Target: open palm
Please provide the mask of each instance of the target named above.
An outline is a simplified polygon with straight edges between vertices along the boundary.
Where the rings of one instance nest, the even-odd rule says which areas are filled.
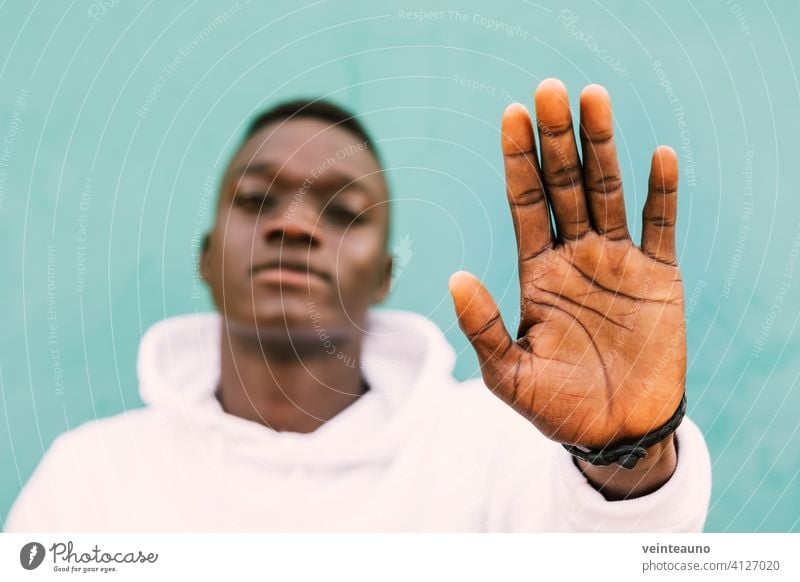
[[[502,148],[505,160],[507,192],[519,251],[520,323],[516,341],[510,336],[490,295],[475,277],[462,271],[452,275],[450,285],[460,326],[477,352],[485,385],[554,441],[589,447],[601,447],[641,436],[665,423],[677,409],[684,391],[686,356],[682,282],[676,261],[674,235],[676,213],[678,169],[674,150],[661,145],[653,155],[648,194],[643,213],[642,247],[636,246],[629,236],[615,145],[610,100],[604,88],[593,84],[582,91],[580,104],[583,162],[579,159],[566,90],[561,82],[551,78],[541,83],[536,93],[536,114],[541,153],[539,161],[530,113],[519,103],[507,107],[502,120]]]

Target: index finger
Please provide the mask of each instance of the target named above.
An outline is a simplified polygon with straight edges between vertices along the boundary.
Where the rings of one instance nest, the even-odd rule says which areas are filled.
[[[506,191],[512,215],[519,255],[520,267],[524,262],[534,258],[553,244],[553,233],[538,162],[531,117],[526,108],[518,102],[507,106],[502,119],[502,135],[501,139],[506,178]]]

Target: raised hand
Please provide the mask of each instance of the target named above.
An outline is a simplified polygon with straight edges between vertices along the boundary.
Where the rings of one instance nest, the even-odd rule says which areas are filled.
[[[465,272],[456,272],[449,281],[460,326],[477,352],[485,384],[553,441],[596,448],[645,435],[664,424],[678,408],[684,391],[686,356],[682,282],[676,260],[675,237],[678,169],[675,151],[662,145],[653,153],[648,195],[644,208],[641,246],[636,246],[629,236],[614,138],[610,99],[605,89],[595,84],[585,88],[580,97],[580,136],[584,161],[579,160],[566,89],[560,81],[548,78],[536,89],[535,100],[541,159],[537,155],[531,116],[520,103],[507,107],[502,119],[502,149],[505,160],[506,188],[518,245],[521,321],[516,340],[509,335],[492,297],[475,277]]]

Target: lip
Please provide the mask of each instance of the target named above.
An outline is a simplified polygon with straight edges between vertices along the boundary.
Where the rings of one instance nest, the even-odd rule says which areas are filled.
[[[319,271],[306,264],[296,262],[278,261],[274,261],[253,267],[252,272],[253,279],[261,283],[275,285],[283,287],[292,287],[306,289],[312,286],[328,285],[329,277],[326,273]]]

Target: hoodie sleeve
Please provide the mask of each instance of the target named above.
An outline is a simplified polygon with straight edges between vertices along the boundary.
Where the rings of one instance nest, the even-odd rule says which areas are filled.
[[[63,530],[59,507],[60,503],[70,502],[59,494],[59,476],[69,475],[71,470],[65,450],[65,441],[68,434],[63,434],[55,439],[18,496],[9,513],[4,525],[4,531],[8,533],[17,532],[50,532]]]
[[[689,418],[685,418],[675,434],[678,455],[677,466],[671,478],[657,490],[645,496],[623,501],[607,501],[585,478],[566,451],[557,451],[552,460],[555,467],[551,488],[551,492],[555,505],[562,512],[561,531],[656,532],[699,532],[703,530],[710,500],[711,484],[711,464],[705,441],[698,427]]]
[[[676,469],[671,478],[655,492],[634,499],[608,502],[587,480],[573,461],[573,457],[560,445],[544,437],[534,426],[489,392],[482,382],[471,383],[470,389],[482,391],[491,401],[475,396],[476,406],[480,409],[485,445],[492,448],[493,464],[489,465],[486,524],[489,531],[516,532],[550,531],[571,532],[702,532],[708,509],[711,490],[711,465],[706,443],[698,427],[686,416],[675,434],[678,456]]]

